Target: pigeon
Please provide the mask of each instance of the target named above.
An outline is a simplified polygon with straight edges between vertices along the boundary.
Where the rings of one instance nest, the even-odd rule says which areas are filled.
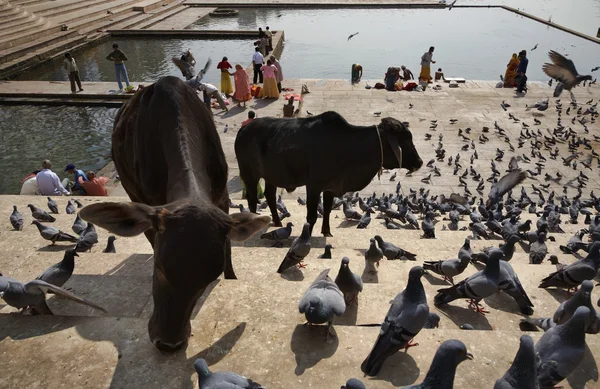
[[[541,264],[545,258],[548,252],[548,249],[545,243],[546,237],[546,233],[543,232],[538,235],[538,240],[530,245],[529,260],[530,264]]]
[[[313,324],[321,324],[328,323],[326,340],[331,336],[336,337],[331,331],[334,315],[341,316],[345,313],[346,306],[344,295],[338,286],[328,275],[330,269],[328,268],[321,272],[302,297],[299,303],[299,312],[304,314],[308,323]]]
[[[539,355],[539,363],[537,376],[540,389],[548,389],[552,388],[572,373],[579,365],[584,357],[586,347],[585,340],[585,331],[586,323],[590,313],[587,307],[582,306],[577,308],[572,318],[564,324],[555,326],[544,333],[535,346],[535,353]]]
[[[550,51],[548,55],[552,62],[552,64],[546,63],[542,66],[542,70],[550,77],[559,81],[554,92],[554,97],[559,97],[563,90],[565,89],[571,92],[572,88],[584,81],[592,81],[592,75],[579,75],[573,62],[562,55],[555,51]]]
[[[377,234],[374,238],[377,242],[384,255],[388,260],[401,259],[407,259],[412,261],[416,260],[417,255],[409,252],[390,243],[383,241],[382,237]]]
[[[223,388],[234,389],[266,389],[265,387],[245,377],[228,371],[212,373],[209,368],[205,360],[199,357],[194,363],[194,368],[198,376],[199,389],[219,389]]]
[[[465,324],[462,324],[459,328],[463,330],[475,330],[475,329],[472,324],[467,323],[463,323]]]
[[[586,258],[580,260],[565,266],[562,270],[551,273],[550,275],[543,279],[539,286],[541,288],[555,287],[562,288],[575,288],[584,281],[594,279],[600,266],[600,241],[596,241],[592,245]]]
[[[116,253],[116,250],[114,244],[114,240],[115,242],[116,238],[114,235],[110,235],[108,238],[106,248],[101,252],[106,253]]]
[[[78,214],[72,226],[72,230],[78,235],[80,235],[84,231],[87,226],[87,222],[80,218],[79,214]]]
[[[473,254],[473,252],[470,246],[470,241],[467,237],[464,242],[463,246],[459,249],[458,255],[458,259],[461,260],[467,258],[470,260]]]
[[[10,222],[13,228],[17,231],[22,231],[24,222],[24,219],[21,213],[17,210],[17,206],[13,204],[13,211],[10,216]]]
[[[41,280],[58,287],[62,287],[66,283],[73,273],[75,264],[74,261],[74,257],[78,255],[74,249],[66,250],[62,261],[55,264],[50,267],[44,271],[41,275],[36,278],[36,280]]]
[[[386,315],[379,334],[371,351],[361,365],[361,370],[369,376],[376,376],[387,358],[403,348],[407,349],[418,344],[412,344],[411,340],[417,335],[424,326],[428,318],[429,309],[421,278],[425,272],[421,266],[415,266],[410,270],[406,289],[397,295],[394,299],[391,306]]]
[[[493,205],[497,203],[504,195],[506,193],[523,181],[527,177],[526,173],[520,170],[517,170],[510,172],[504,176],[496,183],[492,185],[488,198],[486,205],[489,209]]]
[[[535,44],[535,46],[529,51],[533,51],[537,49],[538,45],[539,44]]]
[[[354,37],[355,36],[359,34],[359,32],[352,34],[348,36],[347,41],[348,41]]]
[[[272,240],[276,240],[278,241],[286,239],[290,237],[292,232],[292,228],[293,224],[291,222],[287,222],[286,227],[279,228],[271,231],[267,233],[262,234],[260,238],[263,239]]]
[[[45,211],[36,207],[31,204],[26,205],[29,207],[32,213],[32,216],[36,219],[40,221],[47,222],[52,222],[56,221],[56,219]]]
[[[472,360],[474,356],[467,351],[465,344],[458,340],[451,339],[443,342],[437,350],[430,367],[423,382],[420,384],[402,387],[405,389],[442,389],[446,388],[451,389],[453,386],[456,370],[459,364],[467,359]]]
[[[371,213],[370,209],[367,209],[367,210],[363,215],[360,220],[357,226],[357,229],[366,229],[369,224],[370,224],[371,220]]]
[[[303,227],[302,233],[292,242],[291,246],[285,256],[277,271],[279,273],[281,273],[287,269],[295,265],[299,265],[300,269],[301,268],[306,266],[301,263],[303,260],[309,253],[311,248],[310,239],[310,223],[305,223]]]
[[[82,208],[83,206],[79,200],[75,199],[73,201],[77,206],[78,209]]]
[[[499,379],[496,382],[493,389],[539,389],[537,378],[537,370],[536,355],[534,349],[534,343],[532,339],[529,335],[522,335],[520,339],[520,345],[516,355],[508,371]]]
[[[576,232],[574,236],[569,239],[566,246],[560,245],[559,247],[561,251],[568,254],[572,253],[576,253],[581,250],[587,250],[587,243],[583,242],[582,240],[587,230],[583,229]]]
[[[358,292],[362,292],[363,288],[363,282],[360,276],[354,273],[350,270],[349,265],[350,259],[347,257],[343,257],[339,271],[337,276],[335,282],[344,295],[345,301],[347,305],[353,301],[357,301]],[[347,298],[350,297],[350,300]]]
[[[303,198],[299,197],[297,199],[298,204],[304,206],[306,205],[306,200],[302,199]]]
[[[472,258],[465,256],[461,259],[451,259],[436,261],[425,261],[423,265],[424,269],[438,274],[444,276],[444,281],[450,281],[454,285],[453,277],[454,277],[462,273],[466,268],[470,262]]]
[[[432,211],[428,211],[425,216],[421,224],[421,227],[424,233],[423,238],[428,239],[435,239],[435,215]]]
[[[32,223],[36,225],[38,229],[41,236],[45,239],[51,241],[53,246],[58,241],[67,241],[75,243],[79,240],[77,238],[71,235],[65,233],[61,231],[57,228],[49,226],[42,225],[38,220],[33,220]]]
[[[55,214],[58,214],[59,212],[57,203],[52,199],[49,197],[47,197],[48,203],[47,201],[47,205],[51,212]]]
[[[319,256],[319,258],[327,259],[331,259],[332,257],[331,253],[331,249],[333,249],[333,246],[330,244],[326,244],[324,248],[324,253]]]
[[[66,213],[69,214],[74,214],[76,213],[76,209],[75,207],[69,199],[66,206]]]
[[[344,201],[342,205],[343,205],[343,210],[346,220],[359,220],[361,219],[361,215],[356,211],[348,205],[348,203]]]
[[[41,280],[33,280],[24,284],[12,278],[4,276],[0,276],[0,296],[10,306],[20,309],[24,309],[32,306],[36,314],[51,315],[53,314],[46,302],[45,292],[52,291],[55,295],[66,298],[84,305],[87,305],[103,312],[107,312],[105,309],[74,294],[62,288]]]
[[[439,327],[439,323],[441,319],[439,315],[438,314],[434,312],[430,312],[423,328],[428,329],[438,328]]]
[[[94,244],[98,243],[98,235],[95,229],[95,227],[92,223],[88,223],[85,230],[83,231],[78,240],[75,249],[77,252],[81,252],[90,251]]]
[[[341,389],[366,389],[366,388],[365,384],[361,381],[355,378],[354,378],[347,380],[346,384],[341,386]]]
[[[381,249],[377,247],[375,238],[370,238],[370,247],[366,250],[365,255],[365,259],[367,263],[367,267],[369,268],[369,273],[373,274],[377,272],[376,267],[378,267],[380,261],[384,255]]]
[[[184,77],[188,81],[193,80],[197,82],[200,82],[210,66],[212,62],[211,59],[208,59],[203,69],[196,75],[196,71],[195,67],[186,61],[181,59],[182,58],[174,57],[173,56],[172,61],[179,69]]]
[[[434,302],[436,306],[444,305],[459,298],[470,298],[470,302],[469,307],[475,310],[479,313],[487,313],[479,303],[479,301],[492,295],[498,290],[500,278],[500,266],[499,261],[503,259],[503,253],[499,250],[493,250],[490,254],[485,268],[450,288],[439,289],[437,294],[434,298]]]
[[[549,99],[544,99],[532,105],[526,105],[526,109],[524,110],[528,111],[532,109],[532,108],[536,108],[539,111],[545,111],[548,109]]]

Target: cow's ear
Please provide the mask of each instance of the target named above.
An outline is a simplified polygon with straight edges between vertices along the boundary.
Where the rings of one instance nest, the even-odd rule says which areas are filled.
[[[261,216],[251,213],[246,212],[244,213],[237,213],[229,215],[232,220],[232,225],[228,235],[232,241],[243,241],[251,237],[252,235],[268,226],[271,221],[271,216]]]
[[[79,213],[81,218],[120,236],[130,237],[138,235],[151,228],[159,227],[163,216],[162,209],[157,211],[156,209],[147,205],[138,203],[122,203],[108,202],[89,205],[81,209]]]

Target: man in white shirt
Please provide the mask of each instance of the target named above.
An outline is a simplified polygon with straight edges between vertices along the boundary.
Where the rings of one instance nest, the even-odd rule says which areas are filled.
[[[68,51],[65,55],[64,66],[69,78],[71,86],[72,93],[76,93],[75,83],[77,85],[80,92],[83,91],[79,74],[77,65],[74,59]]]
[[[186,83],[193,88],[203,92],[203,100],[209,109],[211,109],[211,98],[215,97],[218,103],[222,110],[229,111],[218,89],[213,85],[208,83],[204,83],[197,81],[191,82],[195,80],[191,80],[186,82]]]
[[[65,189],[61,183],[58,177],[51,169],[51,164],[49,160],[45,160],[42,164],[42,169],[36,176],[36,180],[38,188],[39,193],[44,196],[59,195],[63,194],[70,195],[70,192]]]
[[[431,82],[431,63],[435,64],[437,62],[432,60],[434,50],[433,46],[429,48],[428,52],[424,53],[421,59],[421,72],[419,78],[420,81],[423,81],[428,83]]]
[[[253,79],[253,83],[256,84],[258,79],[262,84],[263,82],[263,75],[261,69],[263,65],[264,61],[264,57],[263,56],[260,52],[260,48],[256,47],[252,58],[253,64],[254,74]]]

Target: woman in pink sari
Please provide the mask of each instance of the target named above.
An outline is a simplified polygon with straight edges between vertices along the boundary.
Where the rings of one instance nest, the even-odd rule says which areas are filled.
[[[240,64],[236,64],[235,67],[236,71],[232,74],[234,75],[235,91],[233,97],[238,103],[238,107],[241,107],[240,103],[243,102],[246,108],[246,101],[251,100],[251,89],[249,80],[248,75],[245,69]]]

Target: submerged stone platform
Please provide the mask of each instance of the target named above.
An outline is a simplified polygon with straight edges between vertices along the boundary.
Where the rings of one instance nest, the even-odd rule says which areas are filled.
[[[304,187],[282,195],[294,224],[293,236],[279,249],[256,237],[232,248],[233,265],[239,280],[216,280],[199,302],[192,316],[192,336],[186,349],[171,355],[162,354],[149,343],[146,323],[151,312],[152,249],[144,237],[120,238],[115,242],[117,254],[102,254],[109,233],[98,228],[100,243],[76,259],[75,273],[65,286],[108,309],[106,314],[49,296],[49,304],[56,316],[22,316],[0,300],[0,348],[4,360],[0,382],[2,388],[84,387],[89,388],[197,388],[192,361],[203,356],[213,371],[230,370],[247,376],[269,388],[336,388],[352,377],[361,378],[369,388],[394,388],[422,381],[439,344],[448,339],[461,339],[475,358],[458,366],[455,388],[490,388],[507,370],[519,346],[521,314],[513,300],[500,292],[482,302],[491,312],[484,316],[468,309],[462,298],[438,309],[432,304],[436,290],[449,285],[434,275],[422,278],[431,311],[441,315],[440,328],[421,331],[415,339],[420,345],[388,358],[377,378],[364,377],[359,366],[371,349],[380,329],[368,325],[381,323],[394,296],[405,288],[409,269],[426,261],[455,257],[465,238],[473,237],[470,231],[442,231],[447,222],[438,217],[435,240],[421,239],[421,230],[388,230],[375,217],[367,229],[359,230],[338,211],[331,213],[332,239],[319,236],[320,220],[311,241],[312,249],[305,261],[308,268],[281,276],[275,272],[294,237],[298,236],[307,210],[296,203],[296,197],[305,197]],[[507,153],[497,167],[504,174],[511,156],[531,155],[530,141],[518,148],[519,133],[527,129],[547,135],[556,126],[557,116],[551,87],[531,82],[528,96],[516,99],[511,89],[494,89],[495,82],[468,82],[452,90],[443,83],[440,91],[410,92],[389,92],[365,88],[365,82],[354,86],[343,80],[284,80],[284,86],[299,94],[303,83],[311,92],[304,95],[301,116],[335,110],[353,124],[374,125],[387,115],[409,122],[417,150],[425,163],[434,158],[440,135],[447,155],[445,162],[434,162],[441,171],[439,178],[426,166],[408,177],[402,169],[391,182],[392,171],[386,171],[362,191],[363,195],[393,193],[399,181],[403,195],[422,187],[434,194],[465,193],[447,158],[459,154],[465,168],[476,149],[479,158],[472,165],[486,179],[498,148]],[[46,209],[45,197],[0,196],[0,269],[2,273],[26,282],[62,258],[66,243],[51,247],[39,236],[26,205],[30,203]],[[343,317],[334,319],[335,340],[325,341],[325,326],[304,326],[304,316],[298,313],[298,300],[322,269],[331,268],[330,276],[335,279],[342,256],[350,257],[350,268],[366,282],[357,307],[349,307]],[[251,108],[260,117],[282,115],[283,96],[278,100],[250,101],[246,110],[232,106],[228,113],[213,111],[230,170],[230,195],[235,203],[242,203],[233,144],[241,122]],[[540,280],[556,269],[548,262],[530,266],[526,246],[518,246],[511,263],[535,306],[533,317],[549,317],[568,295],[565,291],[538,289]],[[546,199],[551,191],[562,194],[563,186],[582,172],[590,178],[582,196],[600,192],[597,160],[592,161],[592,170],[563,166],[561,158],[569,155],[566,144],[557,144],[561,154],[557,160],[548,159],[541,176],[526,179],[522,185],[535,200],[531,185],[546,184],[543,173],[564,175],[561,183],[553,183],[542,193]],[[416,262],[383,260],[376,276],[365,273],[364,251],[375,234],[417,255]],[[586,356],[577,370],[562,383],[565,388],[598,388],[599,335],[586,335]],[[589,135],[577,119],[577,107],[565,112],[570,100],[566,95],[561,99],[563,106],[562,124],[590,139],[597,151],[600,129],[597,123],[586,123]],[[563,234],[552,233],[556,242],[547,242],[549,254],[556,254],[562,263],[571,263],[577,259],[558,250],[577,230],[586,227],[581,216],[578,224],[569,224],[563,214]],[[600,88],[576,88],[575,95],[583,110],[600,98]],[[24,232],[12,231],[7,219],[15,203],[26,218]],[[61,212],[54,225],[68,232],[75,216],[63,214],[67,198],[56,198]],[[128,201],[120,187],[108,198],[81,198],[84,205],[99,201]],[[550,107],[547,111],[525,110],[525,106],[550,96]],[[504,129],[516,151],[510,153],[508,144],[494,133],[494,123]],[[472,240],[475,253],[501,240]],[[318,259],[326,243],[333,244],[333,259]],[[366,152],[359,143],[351,150],[341,150],[334,141],[330,149],[343,152]],[[523,169],[534,170],[537,159],[519,163]],[[467,176],[469,190],[476,196],[476,182]],[[478,270],[471,264],[458,281]],[[459,330],[460,324],[471,323],[475,331]],[[521,218],[537,222],[537,216],[524,212]],[[566,186],[570,198],[578,192],[573,186]],[[596,287],[591,297],[594,305],[600,296]],[[491,185],[486,181],[482,197],[486,198]],[[482,134],[490,139],[486,144],[478,143]],[[506,112],[499,106],[503,101],[511,105]],[[542,332],[528,332],[537,341]],[[420,181],[431,173],[431,184]],[[519,197],[520,185],[514,189],[514,197]],[[437,121],[437,128],[431,129],[431,120]],[[459,129],[469,140],[458,137]],[[466,217],[459,227],[470,223]],[[508,118],[510,112],[519,122]],[[540,150],[548,158],[548,150]]]

